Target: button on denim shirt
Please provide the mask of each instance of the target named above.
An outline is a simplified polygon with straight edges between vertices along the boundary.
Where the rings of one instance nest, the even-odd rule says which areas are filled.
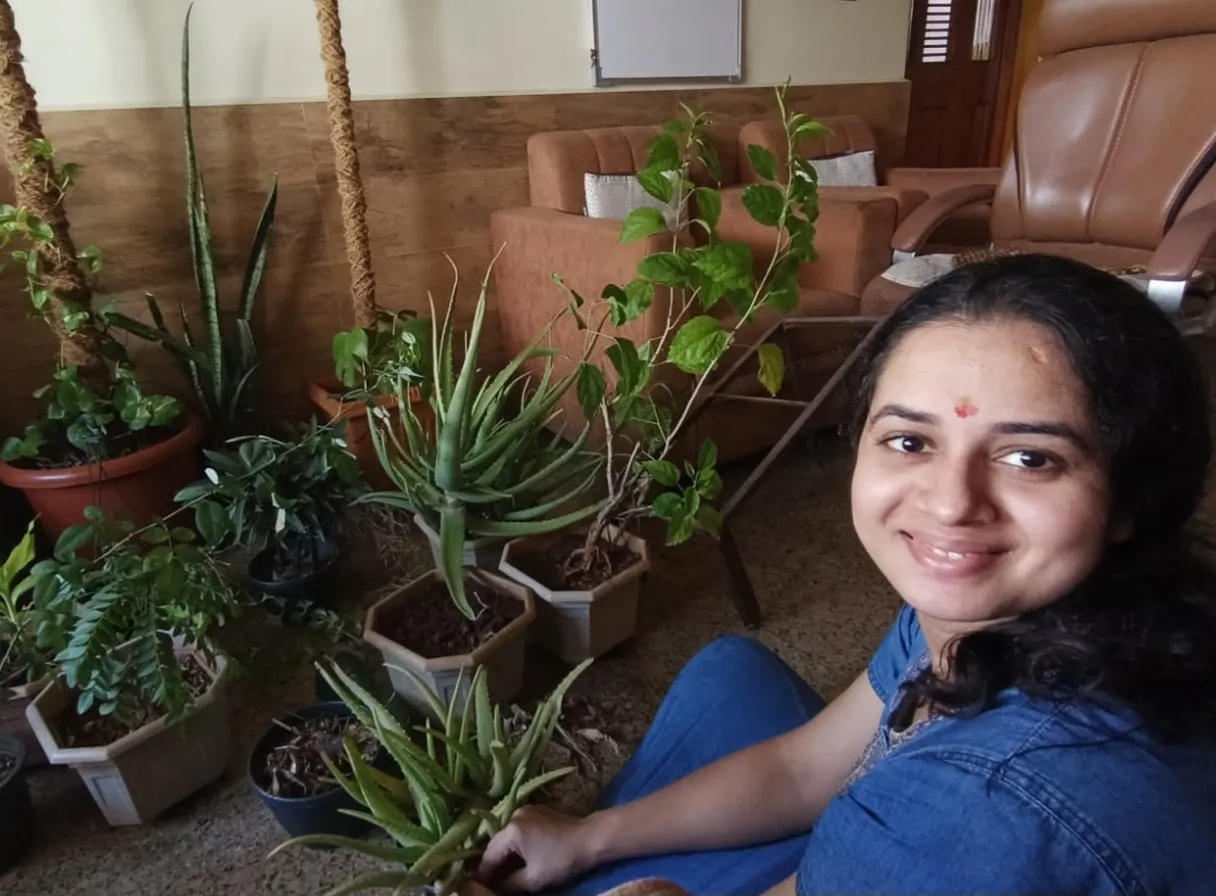
[[[869,665],[869,679],[886,706],[872,753],[878,757],[830,802],[814,830],[796,882],[799,894],[918,893],[1216,894],[1216,746],[1162,746],[1146,734],[1131,716],[1083,705],[1036,701],[1013,689],[1000,695],[996,707],[969,718],[940,716],[893,744],[887,720],[900,698],[902,684],[925,666],[927,649],[913,610],[906,606]]]

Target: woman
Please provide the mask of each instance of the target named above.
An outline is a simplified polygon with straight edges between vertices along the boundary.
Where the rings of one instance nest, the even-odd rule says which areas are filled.
[[[574,819],[541,809],[525,809],[489,844],[482,879],[506,889],[599,893],[626,881],[658,876],[695,893],[1006,893],[1167,893],[1216,891],[1216,577],[1184,530],[1201,499],[1211,447],[1204,379],[1173,323],[1133,287],[1080,263],[1022,255],[959,269],[918,293],[881,325],[861,366],[852,499],[853,522],[863,546],[906,604],[864,673],[826,707],[780,660],[753,641],[732,637],[711,644],[681,673],[638,752],[587,819]]]

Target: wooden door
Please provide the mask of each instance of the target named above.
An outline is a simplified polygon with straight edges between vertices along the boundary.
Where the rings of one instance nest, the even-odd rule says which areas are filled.
[[[911,85],[911,105],[904,165],[936,167],[975,167],[988,165],[994,125],[1001,110],[996,109],[1001,83],[1001,66],[1009,52],[1007,36],[1016,29],[1017,0],[914,0],[906,72]]]

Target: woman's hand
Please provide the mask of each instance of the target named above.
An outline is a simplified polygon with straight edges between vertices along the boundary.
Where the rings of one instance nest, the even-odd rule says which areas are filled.
[[[488,843],[477,875],[481,881],[495,890],[507,889],[531,892],[566,881],[592,865],[586,821],[545,807],[529,806],[518,810],[510,822]]]

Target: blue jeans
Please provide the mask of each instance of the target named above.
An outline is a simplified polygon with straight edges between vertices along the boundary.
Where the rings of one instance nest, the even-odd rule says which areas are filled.
[[[678,675],[637,752],[600,796],[597,809],[620,805],[645,797],[724,757],[790,731],[806,723],[825,706],[824,701],[777,656],[753,639],[731,636],[714,641],[698,653]],[[763,892],[795,873],[806,848],[810,832],[776,842],[752,847],[696,853],[662,855],[620,861],[597,868],[563,888],[571,894],[598,894],[625,882],[650,877],[663,878],[694,894],[755,894]]]

